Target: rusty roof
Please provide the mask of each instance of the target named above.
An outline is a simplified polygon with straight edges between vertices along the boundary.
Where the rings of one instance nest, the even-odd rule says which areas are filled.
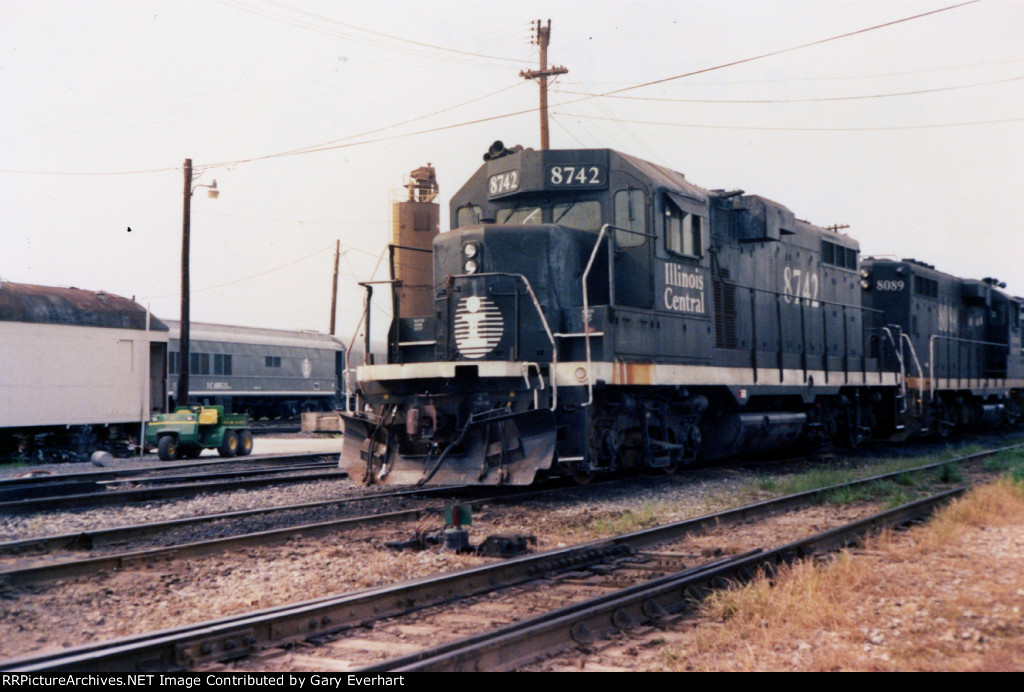
[[[102,291],[92,291],[75,288],[52,287],[6,282],[0,282],[0,321],[7,321],[146,330],[146,309],[129,299]],[[154,316],[150,316],[150,329],[154,331],[168,331],[168,326]]]

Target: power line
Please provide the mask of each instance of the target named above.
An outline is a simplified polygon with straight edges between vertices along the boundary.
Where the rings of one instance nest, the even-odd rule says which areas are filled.
[[[511,61],[515,59],[474,53],[426,44],[404,39],[342,23],[332,19],[300,10],[294,10],[326,21],[380,36],[413,44],[435,51],[450,52],[457,54],[450,57],[433,52],[427,52],[413,48],[405,48],[379,40],[360,36],[330,28],[325,28],[301,18],[294,18],[268,8],[260,8],[249,6],[244,3],[221,0],[223,4],[238,10],[320,34],[352,41],[358,43],[401,53],[445,61],[496,67],[493,62],[483,63],[479,60],[470,60],[471,57],[478,57],[490,61]]]
[[[8,169],[0,169],[0,173],[31,175],[52,175],[85,176],[108,176],[135,175],[157,173],[172,171],[181,171],[180,167],[169,167],[167,168],[128,171],[87,172],[61,171],[39,171]]]
[[[968,0],[961,3],[900,19],[811,42],[750,57],[715,66],[622,88],[604,93],[600,96],[607,96],[632,90],[676,80],[754,61],[824,44],[864,33],[932,15],[979,2],[979,0]]]
[[[932,15],[978,2],[978,0],[969,0],[965,2],[850,32],[784,49],[779,50],[670,77],[639,84],[603,93],[597,96],[607,96],[717,70],[815,46]],[[315,145],[300,151],[266,155],[217,165],[233,165],[291,155],[342,148],[419,135],[501,119],[534,112],[537,107],[523,110],[429,129],[401,135],[343,144]],[[596,96],[585,96],[562,104],[562,106],[577,102],[596,98]]]
[[[360,27],[294,7],[290,7],[284,3],[270,1],[275,5],[341,26],[370,34],[440,51],[445,51],[467,56],[487,58],[493,60],[500,60],[518,63],[520,59],[482,54],[417,41]]]
[[[280,270],[307,260],[328,250],[334,250],[333,245],[328,247],[319,249],[310,254],[295,260],[272,268],[264,271],[224,283],[197,289],[192,287],[191,293],[198,293],[222,288],[251,280]],[[155,296],[145,296],[140,300],[148,300],[179,296],[180,292]]]
[[[521,81],[472,99],[417,117],[371,130],[311,146],[317,148],[377,133],[429,118],[439,114],[465,106],[505,92],[520,86]],[[301,153],[311,150],[310,146],[297,149],[282,153],[282,155],[289,155]]]
[[[588,92],[579,92],[559,89],[559,93],[575,95],[584,95],[597,97],[645,101],[684,103],[750,104],[802,103],[861,100],[926,94],[965,89],[1024,80],[1024,76],[1017,76],[1012,78],[945,87],[899,92],[894,92],[866,95],[806,98],[796,99],[692,99],[595,94]]]
[[[669,77],[650,81],[590,96],[586,96],[560,104],[562,106],[599,97],[604,97],[734,66],[831,42],[973,4],[979,0],[968,0],[961,3],[807,43]],[[432,133],[536,112],[538,108],[528,108],[523,110],[400,134],[354,142],[340,143],[342,139],[294,150],[205,165],[196,169],[206,169],[221,166],[229,166],[296,155],[351,147]],[[693,127],[718,127],[730,129],[758,129],[737,127],[689,125]],[[128,174],[124,173],[94,173],[94,175]],[[817,131],[830,131],[827,127]],[[834,131],[851,131],[839,128]],[[2,171],[31,173],[27,171]],[[853,128],[854,132],[865,128]],[[923,128],[940,126],[919,126]],[[639,120],[635,124],[645,124]],[[787,129],[783,128],[764,128],[769,129]],[[912,127],[898,129],[916,129]],[[679,126],[665,123],[669,126]]]
[[[944,71],[970,69],[977,67],[985,67],[1024,62],[1024,58],[998,61],[986,61],[961,65],[952,65],[899,72],[879,73],[867,75],[834,75],[818,77],[792,77],[772,79],[743,80],[707,82],[690,82],[685,85],[691,87],[743,85],[811,81],[833,81],[863,79],[873,79],[913,75]],[[596,86],[603,84],[629,84],[625,82],[597,82],[591,81],[586,83]]]
[[[609,118],[561,113],[553,113],[552,115],[595,120],[611,120],[628,124],[651,125],[667,127],[684,127],[706,129],[744,130],[759,131],[820,132],[894,131],[899,130],[934,129],[952,127],[963,127],[1024,122],[1024,118],[1012,118],[983,121],[899,126],[855,127],[824,127],[820,128],[806,127],[743,126],[697,124],[699,123],[678,123]]]

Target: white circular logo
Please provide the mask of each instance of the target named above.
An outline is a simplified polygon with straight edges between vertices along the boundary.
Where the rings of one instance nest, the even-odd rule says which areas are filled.
[[[460,299],[456,308],[454,330],[455,339],[458,350],[464,357],[474,359],[483,357],[492,351],[500,341],[503,333],[503,320],[500,310],[488,297],[471,296]]]

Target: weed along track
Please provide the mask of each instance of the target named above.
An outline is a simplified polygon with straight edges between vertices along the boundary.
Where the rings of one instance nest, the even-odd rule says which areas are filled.
[[[409,528],[380,527],[360,533],[289,541],[280,546],[247,548],[242,554],[185,562],[165,571],[153,568],[80,580],[56,589],[50,596],[68,598],[64,588],[95,590],[99,583],[124,612],[128,596],[116,587],[146,578],[191,591],[197,577],[219,592],[253,598],[255,584],[265,578],[268,586],[293,588],[285,594],[273,594],[209,621],[209,614],[156,633],[130,632],[116,642],[77,643],[47,654],[9,659],[4,668],[126,670],[145,665],[153,670],[306,671],[312,670],[501,669],[520,667],[551,652],[592,645],[612,632],[642,631],[674,619],[697,598],[727,582],[856,541],[865,532],[913,521],[929,511],[929,504],[962,491],[963,483],[979,481],[992,474],[946,461],[882,475],[590,541],[551,545],[570,533],[543,536],[539,552],[509,559],[484,558],[432,550],[394,552],[382,546],[386,537],[407,536]],[[480,511],[475,528],[522,528],[525,516],[550,524],[557,511],[535,512],[532,501]],[[32,595],[19,594],[17,608],[27,613],[45,588]],[[639,483],[638,490],[656,502],[658,485]],[[649,517],[623,512],[623,527],[633,519],[647,524]],[[629,504],[637,508],[648,502],[633,494]],[[110,609],[97,612],[95,618],[116,617]],[[354,581],[352,570],[362,570],[363,577]],[[289,576],[278,570],[287,563]]]

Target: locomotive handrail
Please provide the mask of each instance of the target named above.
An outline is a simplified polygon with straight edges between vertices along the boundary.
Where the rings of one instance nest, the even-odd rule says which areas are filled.
[[[600,230],[598,237],[594,245],[582,278],[583,320],[583,328],[585,344],[586,369],[587,379],[588,399],[582,406],[590,406],[593,402],[592,366],[591,361],[592,357],[589,330],[589,298],[587,286],[587,281],[598,250],[610,224],[604,224]]]
[[[901,339],[906,342],[910,348],[910,352],[913,359],[920,378],[924,378],[923,370],[919,361],[915,346],[907,333],[901,331]]]
[[[929,339],[929,397],[932,402],[934,399],[936,386],[935,341],[939,339],[977,346],[988,346],[1006,349],[1009,354],[1009,344],[974,340],[944,335],[932,334]],[[957,359],[958,373],[956,378],[959,382],[961,378],[959,372],[960,363],[959,348],[957,354]],[[974,379],[1000,379],[986,377]],[[947,380],[952,378],[947,372]]]
[[[581,279],[581,283],[583,302],[583,334],[585,345],[588,400],[581,406],[591,406],[593,401],[592,352],[590,338],[598,334],[591,334],[589,320],[589,294],[587,286],[587,281],[598,251],[606,234],[609,229],[646,237],[656,238],[656,235],[634,231],[630,229],[622,228],[606,223],[601,227]],[[614,265],[609,251],[609,281],[610,303],[614,305]],[[613,243],[613,236],[609,236],[609,242]],[[604,335],[603,331],[600,335]]]
[[[888,325],[881,328],[881,330],[889,339],[893,346],[900,368],[900,386],[905,394],[906,378],[906,366],[901,345],[905,340],[909,347],[910,355],[912,356],[919,378],[923,378],[923,371],[919,362],[914,345],[908,334],[902,331],[899,325]],[[902,407],[899,413],[905,413],[908,407],[906,397],[904,394]],[[890,327],[899,330],[899,338],[894,337]]]
[[[382,280],[378,281],[357,282],[366,289],[364,311],[357,324],[348,348],[344,351],[344,363],[343,376],[347,387],[349,383],[348,375],[355,372],[355,368],[350,368],[349,358],[360,328],[365,321],[366,326],[364,345],[364,364],[372,364],[373,360],[370,350],[370,312],[372,297],[372,286],[376,284],[394,284],[402,282],[391,280]],[[345,413],[353,413],[351,406],[351,396],[347,394],[345,398],[346,402]],[[358,392],[357,386],[352,391]],[[354,383],[358,385],[358,380]]]

